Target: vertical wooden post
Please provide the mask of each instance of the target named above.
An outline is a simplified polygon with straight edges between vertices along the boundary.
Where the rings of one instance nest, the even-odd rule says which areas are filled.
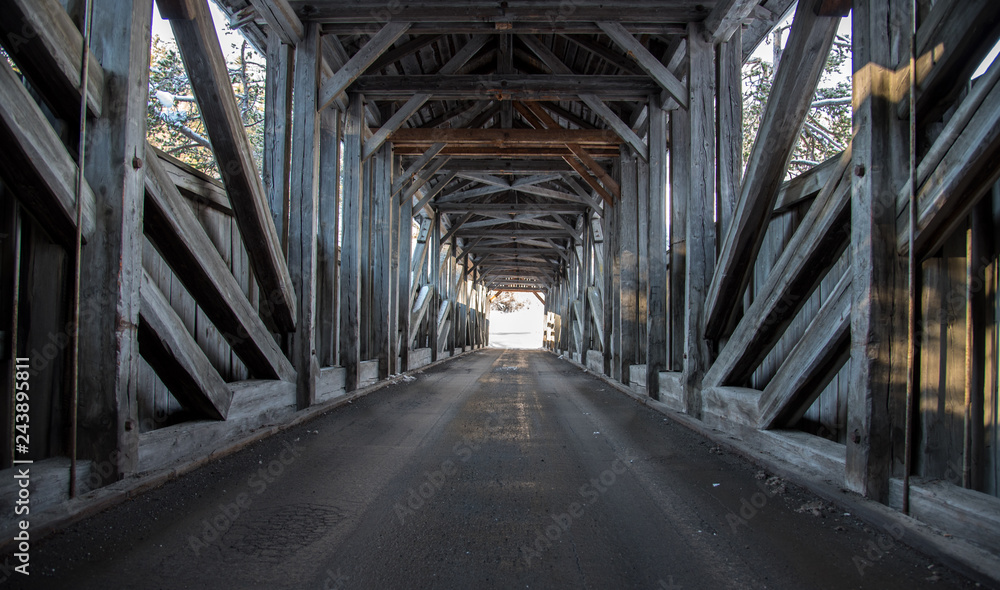
[[[716,237],[714,215],[715,189],[715,127],[714,100],[715,88],[714,49],[701,24],[690,24],[688,28],[689,73],[690,161],[690,185],[687,210],[685,282],[685,334],[683,376],[686,392],[686,409],[689,414],[700,418],[702,378],[711,360],[709,347],[705,338],[704,311],[706,295],[714,271]]]
[[[372,284],[372,306],[366,310],[372,323],[373,339],[371,356],[378,360],[378,379],[385,379],[395,371],[395,359],[391,357],[390,334],[394,340],[395,335],[391,330],[390,314],[392,290],[391,285],[392,274],[391,257],[393,217],[398,214],[398,208],[391,192],[391,153],[389,145],[383,144],[373,159],[372,204],[370,211]]]
[[[404,199],[399,210],[398,240],[399,250],[397,301],[401,363],[401,371],[409,371],[408,363],[410,336],[410,313],[412,285],[411,281],[418,281],[419,277],[411,277],[412,232],[413,228],[412,212],[413,204],[412,199]],[[399,172],[399,162],[395,171]]]
[[[670,211],[670,277],[669,281],[670,367],[671,371],[683,371],[685,347],[686,289],[686,261],[687,211],[691,186],[690,179],[691,165],[690,118],[687,111],[674,110],[670,117],[670,138],[671,142],[670,161],[671,198]]]
[[[360,349],[360,280],[361,196],[362,184],[361,179],[362,127],[364,123],[364,100],[362,95],[351,94],[344,126],[344,153],[342,225],[343,236],[341,242],[340,279],[341,286],[340,303],[340,363],[345,369],[345,387],[348,392],[357,389],[359,381]]]
[[[618,207],[618,223],[620,244],[621,334],[621,382],[628,385],[630,377],[630,367],[638,363],[638,288],[639,274],[638,251],[638,228],[637,207],[638,197],[636,156],[624,145],[621,149],[621,200]]]
[[[292,122],[291,117],[294,50],[291,46],[284,44],[276,32],[270,31],[267,42],[265,98],[265,120],[263,162],[262,174],[264,186],[277,233],[282,248],[287,254],[288,248],[289,189]]]
[[[389,374],[398,374],[400,365],[400,351],[399,328],[400,318],[398,302],[398,297],[400,285],[399,276],[400,256],[400,241],[401,209],[397,199],[392,193],[391,188],[396,171],[395,160],[392,153],[391,143],[385,143],[384,147],[386,154],[385,178],[388,182],[389,192],[388,206],[392,212],[391,225],[389,232],[389,249],[390,253],[389,270],[389,328],[388,332],[389,346]]]
[[[637,176],[636,180],[637,192],[637,225],[636,230],[638,238],[638,259],[639,267],[637,295],[638,308],[637,327],[637,364],[645,364],[647,360],[647,323],[649,302],[648,298],[650,265],[649,217],[650,168],[648,160],[641,158],[637,158],[636,163]]]
[[[605,357],[605,374],[613,379],[620,379],[620,255],[618,248],[619,240],[617,220],[620,201],[613,206],[606,206],[604,210],[605,230],[604,234],[605,260],[605,296],[604,301],[605,335],[604,343]]]
[[[426,317],[429,328],[429,339],[431,350],[431,359],[433,363],[438,360],[440,345],[438,341],[438,332],[437,328],[438,314],[443,295],[441,291],[442,282],[440,277],[441,265],[441,246],[440,217],[436,212],[432,221],[432,228],[428,250],[430,277],[433,281],[432,288],[433,297]]]
[[[720,240],[724,238],[731,224],[736,206],[740,196],[742,169],[742,62],[742,30],[738,27],[730,40],[720,44],[717,49],[716,73],[717,85],[717,189],[718,195],[717,204],[718,236]],[[717,248],[721,250],[722,244],[718,243]]]
[[[316,355],[316,333],[317,239],[319,206],[320,116],[316,109],[319,68],[321,56],[318,24],[308,23],[305,29],[305,38],[297,45],[294,73],[294,101],[292,159],[295,163],[290,180],[290,213],[288,227],[288,266],[297,298],[298,317],[296,321],[296,330],[291,336],[292,359],[297,372],[297,406],[302,409],[315,403],[318,362]]]
[[[112,467],[103,484],[135,471],[138,461],[138,435],[136,387],[140,362],[137,335],[141,265],[144,172],[141,159],[146,147],[146,121],[152,0],[93,0],[91,51],[101,64],[107,80],[102,116],[88,125],[85,173],[97,199],[98,216],[92,237],[82,249],[80,287],[78,435],[78,457]]]
[[[893,68],[907,53],[909,1],[889,0],[875,3],[856,3],[853,10],[854,114],[851,247],[853,304],[851,316],[851,385],[848,397],[846,484],[852,490],[879,501],[887,501],[892,459],[891,420],[905,404],[907,300],[905,264],[897,249],[895,196],[908,171],[907,124],[896,117],[891,93]]]
[[[667,142],[667,115],[662,109],[659,96],[651,96],[649,102],[649,186],[648,209],[649,261],[649,282],[647,294],[648,305],[647,316],[647,377],[646,384],[649,397],[659,399],[659,372],[667,369],[667,329],[666,312],[667,290],[666,227],[666,196],[667,174],[666,156]]]
[[[318,266],[319,291],[317,295],[318,320],[318,354],[321,367],[337,365],[338,361],[337,317],[338,313],[339,286],[338,259],[339,254],[340,178],[340,129],[342,113],[334,109],[326,109],[320,113],[320,148]]]

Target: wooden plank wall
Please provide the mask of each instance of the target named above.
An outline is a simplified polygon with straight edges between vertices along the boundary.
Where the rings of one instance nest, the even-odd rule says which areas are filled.
[[[149,273],[221,376],[228,382],[244,380],[250,377],[247,369],[160,255],[148,240],[144,240],[142,255],[143,268]],[[185,192],[190,207],[197,217],[253,307],[259,310],[259,289],[250,269],[249,259],[234,218],[230,212],[208,204],[208,197],[196,201],[190,192]],[[183,410],[145,361],[142,361],[138,386],[140,433],[166,426],[184,418]]]

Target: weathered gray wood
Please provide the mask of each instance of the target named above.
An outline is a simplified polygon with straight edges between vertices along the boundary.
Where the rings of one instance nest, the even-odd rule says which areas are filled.
[[[320,116],[316,109],[316,88],[319,77],[320,49],[319,26],[308,22],[305,27],[304,35],[296,49],[294,79],[294,98],[292,136],[292,160],[295,164],[290,178],[290,211],[288,237],[288,267],[297,299],[296,331],[291,337],[291,355],[297,374],[297,403],[300,410],[316,403],[316,385],[319,373],[319,364],[317,356],[317,298],[318,246],[320,167]]]
[[[740,28],[743,22],[753,11],[760,4],[760,0],[722,0],[716,3],[704,24],[707,34],[711,36],[713,42],[719,45],[730,42],[734,35],[740,32]],[[739,60],[742,64],[742,38],[736,38],[733,42],[737,48]]]
[[[850,153],[842,157],[838,170],[840,174],[824,188],[784,249],[781,256],[771,269],[764,284],[757,288],[754,300],[706,375],[705,382],[707,386],[732,385],[743,383],[774,346],[791,321],[802,308],[819,282],[840,257],[850,240]]]
[[[414,179],[415,175],[423,169],[447,144],[438,142],[433,144],[419,157],[413,160],[404,172],[394,180],[391,193],[396,194],[401,190],[406,182]]]
[[[501,100],[574,100],[576,96],[596,96],[603,100],[640,100],[659,87],[645,76],[611,76],[597,75],[585,76],[570,74],[557,76],[514,74],[502,75],[496,74],[489,77],[467,74],[446,75],[433,75],[393,76],[383,75],[363,75],[356,80],[352,88],[377,100],[400,100],[409,98],[416,94],[431,94],[435,100],[482,100],[486,98]]]
[[[83,36],[58,0],[12,0],[0,4],[0,34],[4,38],[6,51],[35,89],[69,122],[79,118],[81,94],[81,66],[83,51]],[[88,111],[97,117],[102,114],[105,89],[105,76],[100,64],[94,55],[89,54],[87,91]]]
[[[650,96],[649,133],[649,168],[647,220],[649,271],[649,279],[646,297],[648,302],[646,356],[647,375],[646,384],[648,396],[659,400],[659,372],[667,369],[668,354],[667,349],[667,307],[668,289],[666,241],[667,191],[667,114],[662,110],[658,95]]]
[[[917,228],[914,235],[914,248],[919,255],[923,255],[942,245],[945,238],[958,227],[964,224],[969,213],[978,200],[987,194],[1000,177],[1000,167],[996,166],[997,156],[1000,152],[1000,82],[992,89],[968,124],[932,171],[927,174],[927,179],[918,191],[918,213]],[[900,228],[896,244],[900,251],[907,252],[909,228]]]
[[[81,305],[79,340],[78,457],[105,462],[112,472],[102,479],[105,483],[136,470],[138,455],[137,401],[135,388],[140,360],[135,330],[138,322],[141,272],[143,172],[127,165],[135,155],[144,153],[148,85],[151,0],[93,0],[91,51],[103,67],[108,83],[102,117],[88,125],[85,174],[94,193],[98,212],[93,236],[81,253],[80,297]]]
[[[360,276],[361,272],[360,257],[361,216],[360,211],[362,186],[361,171],[361,162],[363,114],[363,97],[355,94],[350,97],[349,108],[346,114],[344,129],[342,233],[340,264],[340,320],[339,335],[340,365],[346,369],[345,387],[348,392],[358,388],[360,364]]]
[[[145,232],[182,283],[256,377],[294,380],[295,370],[278,347],[254,308],[241,292],[241,288],[190,207],[178,192],[162,169],[151,147],[147,146],[145,184],[146,203],[145,212]]]
[[[715,143],[714,85],[715,81],[714,49],[700,25],[689,25],[687,40],[689,60],[689,78],[690,98],[688,111],[690,136],[690,186],[688,195],[685,250],[685,306],[683,380],[686,386],[686,410],[697,417],[702,409],[699,394],[703,377],[709,366],[711,352],[707,344],[705,318],[706,294],[715,269],[715,225],[714,221],[715,175],[714,165]]]
[[[706,11],[685,0],[663,0],[617,1],[577,0],[570,15],[562,16],[566,7],[557,0],[541,0],[521,1],[511,1],[504,8],[502,22],[546,24],[549,31],[563,27],[564,23],[591,22],[606,20],[618,20],[630,25],[647,23],[675,24],[704,19]],[[415,4],[400,4],[392,13],[392,19],[409,20],[418,23],[446,23],[454,27],[456,23],[482,23],[502,34],[504,30],[489,19],[484,23],[483,15],[499,15],[497,4],[491,0],[475,0],[458,4],[445,0],[430,0]],[[310,5],[310,18],[322,23],[341,23],[352,26],[357,33],[357,23],[370,23],[373,14],[379,14],[386,9],[386,3],[376,0],[366,0],[342,4],[332,4],[303,0],[289,2],[296,11]]]
[[[284,252],[288,252],[289,190],[292,122],[291,117],[294,50],[273,33],[268,39],[264,122],[263,181],[276,231]]]
[[[635,157],[623,148],[621,159],[621,181],[622,199],[615,209],[619,219],[620,261],[621,357],[621,379],[627,383],[632,365],[638,364],[638,275],[639,271],[638,254],[638,193]]]
[[[725,236],[731,224],[740,194],[743,165],[742,158],[743,136],[742,51],[742,36],[737,19],[735,30],[722,32],[722,36],[729,39],[719,44],[716,54],[717,124],[717,189],[718,193],[717,216],[718,220],[717,237]],[[710,18],[727,4],[738,13],[742,11],[739,0],[731,0],[716,6]],[[741,3],[756,6],[756,0]],[[718,44],[719,35],[717,31],[713,36]],[[721,251],[722,244],[716,244]],[[728,26],[724,21],[721,26]]]
[[[753,264],[762,244],[766,222],[772,210],[800,129],[808,113],[816,86],[820,78],[840,20],[834,17],[819,17],[814,12],[815,0],[799,2],[788,43],[784,50],[758,134],[748,162],[736,211],[719,256],[718,267],[706,297],[706,335],[711,338],[720,338],[731,330],[739,307],[733,303],[739,300],[751,277]]]
[[[937,1],[917,31],[917,65],[916,69],[917,91],[917,116],[921,122],[937,120],[986,56],[1000,31],[1000,4],[989,0]],[[896,77],[892,87],[893,97],[897,97],[896,113],[899,118],[909,117],[909,78],[906,74]],[[907,51],[896,65],[897,72],[909,70],[909,55]]]
[[[842,154],[837,154],[809,170],[782,184],[777,196],[774,212],[779,213],[786,211],[802,202],[815,197],[836,173]]]
[[[370,211],[371,221],[371,244],[373,273],[372,288],[373,297],[372,306],[363,312],[371,316],[374,336],[371,356],[378,360],[378,379],[384,379],[395,372],[395,357],[391,356],[394,346],[390,346],[390,338],[395,341],[395,334],[390,321],[392,302],[392,270],[391,266],[393,218],[398,217],[399,208],[391,193],[391,145],[382,145],[373,161],[372,206]]]
[[[283,44],[295,45],[300,42],[305,35],[304,26],[286,0],[249,0],[259,16],[265,20],[270,28],[271,34],[277,34]]]
[[[397,300],[398,336],[400,360],[400,371],[405,372],[409,370],[409,352],[411,345],[411,319],[410,308],[412,300],[412,288],[419,278],[416,272],[411,274],[411,267],[413,255],[412,241],[413,237],[412,200],[407,200],[400,205],[398,216],[398,272],[396,296]],[[394,173],[399,174],[399,168],[397,163]]]
[[[892,424],[903,424],[905,400],[905,380],[897,377],[906,363],[906,310],[905,265],[897,253],[895,223],[895,193],[907,169],[906,124],[897,119],[889,93],[892,69],[901,59],[909,24],[908,2],[894,1],[856,5],[853,11],[853,46],[855,63],[853,165],[857,172],[853,177],[851,212],[852,299],[860,304],[853,306],[851,322],[851,381],[848,399],[846,484],[849,489],[879,501],[886,500],[892,467]]]
[[[339,69],[334,76],[323,82],[319,92],[318,106],[319,110],[325,109],[336,99],[386,50],[401,36],[405,34],[410,25],[404,22],[389,22],[370,38],[360,50],[345,63]]]
[[[763,429],[790,426],[803,414],[834,376],[849,356],[851,304],[851,277],[849,272],[840,281],[811,322],[803,335],[766,387],[759,401],[760,416],[759,428]]]
[[[677,103],[686,108],[688,103],[688,95],[686,86],[675,76],[632,35],[620,22],[598,22],[601,29],[621,48],[641,66]]]
[[[249,245],[248,252],[256,276],[264,293],[264,301],[275,323],[282,330],[288,332],[295,330],[295,293],[257,168],[252,157],[252,150],[241,119],[216,31],[206,1],[200,0],[194,3],[195,13],[192,20],[175,19],[170,22],[205,124],[243,239]]]
[[[46,119],[41,110],[8,64],[4,59],[0,66],[0,139],[4,146],[4,158],[0,159],[0,169],[6,182],[17,191],[19,202],[61,243],[73,249],[76,238],[76,181],[78,166]],[[89,184],[84,181],[82,197],[82,231],[85,242],[90,239],[95,229],[96,197]]]
[[[671,148],[669,160],[671,189],[670,196],[670,237],[669,300],[669,330],[670,352],[669,365],[670,371],[682,372],[685,347],[684,331],[686,312],[686,262],[687,211],[691,186],[689,177],[691,156],[690,125],[690,117],[679,111],[672,111],[670,117],[670,134]]]
[[[364,149],[363,158],[367,159],[385,142],[389,135],[398,129],[418,111],[431,98],[431,94],[420,94],[412,97],[366,141]],[[438,75],[452,75],[468,62],[485,44],[488,39],[486,35],[477,35],[471,39],[439,70]]]
[[[622,142],[617,135],[607,130],[584,130],[566,129],[557,127],[552,129],[504,129],[500,128],[482,129],[437,129],[407,128],[398,130],[389,136],[395,148],[412,145],[429,146],[439,142],[447,143],[452,146],[464,144],[480,145],[484,143],[493,147],[528,147],[558,145],[573,143],[583,145],[616,146]]]
[[[456,172],[450,172],[440,178],[436,184],[428,190],[425,193],[416,204],[412,204],[412,199],[404,199],[404,202],[409,202],[412,209],[413,215],[423,212],[427,204],[445,188],[456,176]]]
[[[140,293],[141,297],[140,320],[138,335],[140,353],[181,404],[197,413],[213,419],[225,420],[232,400],[232,393],[205,354],[185,327],[182,321],[148,273],[143,272]]]
[[[318,268],[320,288],[317,297],[318,317],[317,336],[320,367],[336,366],[338,362],[337,346],[338,342],[337,321],[339,294],[339,281],[338,262],[339,254],[340,174],[341,147],[340,134],[341,113],[330,108],[320,113],[320,176],[318,240]]]

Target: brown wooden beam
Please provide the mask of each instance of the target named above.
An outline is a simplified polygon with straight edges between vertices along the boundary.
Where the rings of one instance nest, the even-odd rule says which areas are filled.
[[[549,100],[553,101],[574,100],[581,94],[593,95],[605,100],[642,100],[659,87],[646,76],[561,75],[557,76],[513,74],[484,76],[474,75],[459,75],[441,76],[435,75],[398,76],[362,75],[353,83],[352,90],[364,93],[368,97],[375,100],[397,100],[408,99],[417,94],[429,94],[438,100]]]

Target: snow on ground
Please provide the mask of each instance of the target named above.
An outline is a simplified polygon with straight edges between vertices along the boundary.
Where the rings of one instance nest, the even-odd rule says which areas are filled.
[[[544,326],[544,309],[541,303],[532,295],[528,293],[522,293],[530,299],[529,306],[516,312],[506,314],[493,310],[490,314],[490,346],[498,348],[541,348]]]

